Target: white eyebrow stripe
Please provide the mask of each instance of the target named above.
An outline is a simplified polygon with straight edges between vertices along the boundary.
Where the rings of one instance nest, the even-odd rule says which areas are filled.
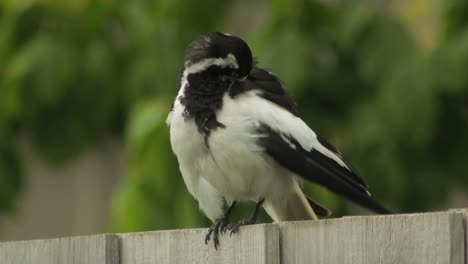
[[[236,69],[240,68],[239,67],[237,60],[233,54],[229,53],[225,58],[208,58],[192,64],[185,63],[186,68],[184,70],[181,79],[181,86],[179,90],[178,96],[183,94],[183,92],[188,83],[187,79],[190,74],[195,74],[201,72],[214,65],[224,68],[229,67]]]
[[[232,53],[230,53],[225,57],[227,58],[208,58],[192,64],[187,65],[188,63],[187,61],[185,64],[186,68],[183,73],[183,76],[187,77],[188,75],[200,72],[205,70],[209,67],[214,65],[219,66],[224,68],[227,67],[231,67],[236,69],[240,68],[235,57]]]

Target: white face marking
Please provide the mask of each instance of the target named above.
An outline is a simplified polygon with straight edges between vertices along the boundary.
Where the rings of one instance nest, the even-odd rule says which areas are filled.
[[[214,65],[224,68],[228,67],[238,69],[239,67],[237,60],[233,54],[229,53],[225,58],[207,58],[195,63],[185,62],[185,69],[183,72],[181,79],[181,86],[179,90],[178,96],[182,95],[185,89],[188,84],[187,79],[189,75],[201,72]]]
[[[214,65],[222,67],[222,68],[229,67],[237,69],[239,68],[237,61],[235,57],[232,53],[230,53],[225,57],[227,58],[209,58],[201,60],[195,63],[191,63],[190,61],[185,62],[185,66],[184,75],[188,76],[190,74],[198,73],[205,70],[209,67]]]

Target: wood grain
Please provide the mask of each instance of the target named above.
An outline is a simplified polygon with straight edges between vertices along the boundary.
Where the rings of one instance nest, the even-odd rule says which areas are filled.
[[[464,259],[464,232],[463,223],[464,217],[461,213],[451,212],[436,213],[378,216],[346,217],[339,219],[328,220],[316,222],[304,222],[281,224],[280,230],[281,252],[282,263],[412,263],[463,263]]]
[[[240,232],[231,236],[227,235],[221,236],[219,250],[215,250],[212,243],[205,245],[204,238],[208,229],[200,229],[150,232],[127,234],[121,235],[122,239],[122,264],[185,263],[213,263],[240,264],[245,263],[260,264],[279,263],[279,254],[278,229],[276,225],[265,225],[261,225],[249,226],[241,228]]]
[[[79,264],[83,263],[90,264],[112,264],[119,263],[119,238],[114,235],[95,235],[91,236],[75,237],[42,240],[25,241],[13,242],[8,242],[0,243],[0,263],[5,264]]]
[[[343,240],[341,236],[341,219],[326,219],[328,220],[292,222],[286,222],[280,223],[280,233],[281,263],[343,263]]]
[[[457,250],[461,250],[463,252],[464,258],[465,258],[463,263],[468,264],[468,209],[466,208],[460,208],[456,209],[453,209],[449,210],[449,212],[461,214],[463,218],[463,233],[458,233],[457,230],[452,231],[457,235],[458,235],[462,236],[461,240],[462,240],[464,244],[459,247],[458,248],[455,244],[452,250],[452,255],[455,257],[459,255]],[[452,260],[455,262],[452,263],[456,263],[455,261],[459,261],[456,259]]]
[[[0,243],[0,264],[55,264],[96,263],[115,264],[192,263],[262,264],[295,263],[341,263],[358,264],[365,263],[409,263],[413,264],[428,263],[466,263],[467,243],[468,239],[466,229],[468,218],[468,209],[458,209],[444,212],[379,216],[357,216],[315,221],[287,222],[276,224],[265,224],[243,227],[238,234],[222,236],[219,250],[215,250],[212,243],[205,245],[204,240],[207,229],[170,230],[112,235],[100,235],[43,240]]]

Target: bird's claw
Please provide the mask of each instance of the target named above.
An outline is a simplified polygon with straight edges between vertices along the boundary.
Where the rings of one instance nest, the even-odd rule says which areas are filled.
[[[213,238],[213,243],[216,250],[218,249],[219,243],[219,233],[223,234],[225,233],[227,229],[226,228],[229,224],[225,218],[222,218],[218,220],[208,229],[208,232],[205,238],[205,244],[209,244],[208,243],[211,239],[212,236]]]
[[[230,236],[231,236],[239,231],[239,229],[241,226],[252,225],[256,223],[256,219],[252,218],[248,219],[243,219],[240,221],[236,223],[232,223],[227,225],[225,228],[226,230],[230,230]]]
[[[224,233],[228,230],[227,227],[231,224],[226,221],[223,221],[220,225],[219,229],[220,229],[221,234],[224,235]]]

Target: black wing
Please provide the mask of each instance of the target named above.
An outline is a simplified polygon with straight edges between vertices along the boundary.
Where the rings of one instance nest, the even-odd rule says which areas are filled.
[[[317,183],[336,193],[345,197],[360,205],[379,213],[388,214],[391,212],[371,197],[364,182],[351,167],[345,167],[340,165],[333,159],[313,148],[309,151],[305,150],[294,138],[289,135],[278,133],[264,123],[257,129],[261,136],[258,143],[263,146],[268,154],[280,164],[291,171],[310,181]],[[338,152],[328,143],[324,144],[323,138],[317,142],[331,151],[337,154],[337,157],[341,158]]]
[[[297,116],[298,114],[297,104],[291,97],[287,95],[280,80],[275,76],[267,71],[256,67],[255,66],[249,75],[246,80],[239,82],[234,83],[229,91],[229,95],[233,98],[242,93],[253,90],[258,90],[260,96],[284,108],[288,111]]]

